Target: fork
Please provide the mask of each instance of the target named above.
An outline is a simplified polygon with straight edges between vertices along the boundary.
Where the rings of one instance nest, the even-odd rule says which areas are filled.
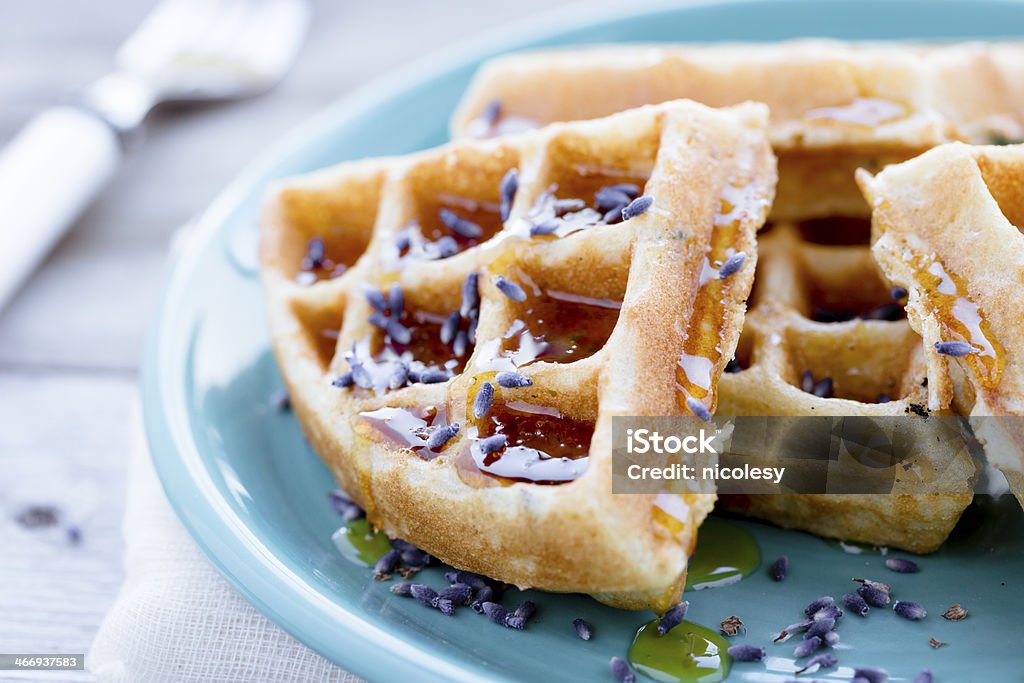
[[[74,102],[50,108],[36,115],[0,153],[0,310],[87,205],[112,176],[124,154],[124,146],[156,105],[165,102],[196,102],[245,98],[264,92],[278,82],[294,60],[310,22],[307,0],[163,0],[118,50],[114,71],[83,90]]]

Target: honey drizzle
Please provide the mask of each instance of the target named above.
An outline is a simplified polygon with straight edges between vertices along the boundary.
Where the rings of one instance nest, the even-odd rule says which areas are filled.
[[[386,407],[359,413],[355,428],[360,435],[375,441],[388,443],[401,449],[409,450],[428,460],[440,454],[426,447],[427,441],[432,429],[447,424],[447,411],[433,406],[424,407],[408,408]]]
[[[873,127],[908,117],[910,112],[908,107],[900,103],[888,99],[872,97],[857,97],[848,104],[815,108],[806,112],[804,118],[808,120],[817,120],[841,124],[855,125]]]
[[[984,388],[991,391],[998,387],[1005,360],[1005,349],[993,335],[987,320],[981,310],[968,296],[967,289],[960,277],[948,271],[935,256],[918,256],[914,265],[915,277],[921,288],[922,299],[941,326],[943,341],[963,341],[971,344],[979,352],[966,355],[959,359],[972,368]]]
[[[686,328],[682,351],[676,373],[677,387],[684,395],[684,404],[688,398],[699,399],[712,414],[718,402],[713,385],[717,375],[729,359],[725,358],[720,345],[726,321],[726,310],[736,278],[732,276],[722,279],[719,275],[719,267],[736,253],[733,245],[740,239],[742,222],[748,218],[753,209],[752,204],[759,199],[751,184],[743,187],[727,186],[720,201],[720,207],[715,219],[710,242],[706,249],[698,279],[698,291],[694,299],[694,307]],[[753,262],[747,262],[743,268],[753,267]]]

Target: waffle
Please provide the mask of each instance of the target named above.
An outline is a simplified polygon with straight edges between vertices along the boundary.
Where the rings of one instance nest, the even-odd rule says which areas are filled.
[[[866,243],[868,223],[846,219],[774,224],[759,239],[759,261],[754,287],[736,358],[720,381],[718,414],[742,416],[804,416],[817,415],[875,417],[918,416],[908,427],[916,436],[913,443],[951,445],[917,450],[908,455],[928,473],[941,472],[941,477],[901,477],[892,494],[722,495],[723,508],[829,537],[926,552],[938,549],[972,499],[974,464],[967,452],[956,452],[938,420],[927,421],[930,375],[918,334],[907,324],[901,302],[893,301],[890,287],[882,280]],[[772,447],[766,446],[764,457],[773,457]]]
[[[755,231],[763,224],[775,183],[775,163],[765,136],[767,113],[762,105],[748,104],[718,111],[686,101],[636,109],[599,120],[561,125],[492,140],[460,142],[404,158],[352,163],[286,182],[274,191],[264,214],[260,256],[275,350],[298,418],[315,449],[374,524],[453,565],[524,587],[588,593],[615,607],[664,609],[678,601],[697,528],[714,503],[713,494],[611,495],[611,417],[618,415],[704,415],[715,409],[715,382],[734,352],[756,261]],[[707,381],[685,393],[676,390],[679,357],[685,352],[709,358]]]
[[[748,100],[767,103],[771,113],[770,140],[779,160],[779,185],[771,216],[773,221],[832,216],[867,216],[867,209],[852,178],[857,167],[873,171],[914,156],[938,144],[954,140],[983,143],[1024,138],[1024,44],[975,43],[942,45],[852,44],[815,40],[766,44],[732,44],[665,46],[603,46],[580,49],[516,54],[491,61],[479,71],[452,120],[452,136],[484,136],[548,123],[604,116],[631,107],[684,97],[718,107]]]
[[[938,408],[953,404],[959,413],[971,416],[976,433],[986,445],[986,457],[1004,471],[1016,496],[1024,504],[1024,433],[1017,418],[1024,415],[1024,362],[1016,352],[1024,342],[1024,301],[1019,290],[1024,279],[1024,239],[1018,226],[1024,226],[1024,146],[993,147],[952,144],[939,147],[903,164],[893,166],[874,176],[864,171],[857,178],[873,208],[871,249],[887,278],[910,291],[907,309],[910,323],[923,340],[922,351],[930,376],[942,380],[929,384],[929,405]]]

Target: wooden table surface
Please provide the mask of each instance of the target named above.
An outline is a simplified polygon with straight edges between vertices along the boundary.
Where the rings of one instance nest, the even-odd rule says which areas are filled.
[[[136,379],[143,337],[158,298],[169,241],[175,230],[204,207],[235,174],[273,140],[334,99],[375,78],[449,43],[566,1],[473,2],[469,0],[394,0],[368,3],[319,0],[314,3],[314,27],[294,69],[276,91],[255,100],[188,110],[160,110],[151,117],[143,142],[133,150],[117,176],[0,317],[0,653],[84,652],[118,589],[122,571],[121,525],[130,435],[135,417]],[[10,138],[32,114],[109,69],[112,52],[151,7],[149,0],[44,0],[26,3],[4,2],[0,24],[0,144]],[[33,531],[14,521],[26,505],[51,504],[62,510],[61,523]],[[85,675],[1,673],[0,680],[87,680]],[[69,544],[65,525],[81,527],[81,543]]]

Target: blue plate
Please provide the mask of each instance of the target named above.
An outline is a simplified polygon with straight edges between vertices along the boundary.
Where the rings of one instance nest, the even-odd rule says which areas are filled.
[[[207,556],[248,600],[298,639],[349,670],[373,680],[457,681],[609,680],[608,658],[625,655],[634,631],[652,615],[611,610],[580,596],[537,595],[541,608],[537,622],[523,633],[486,625],[468,609],[448,617],[395,596],[335,550],[330,536],[340,523],[324,499],[333,484],[328,472],[307,446],[292,415],[269,409],[266,398],[282,385],[269,346],[255,264],[255,226],[261,197],[269,180],[349,159],[412,151],[444,142],[447,118],[476,67],[487,57],[514,49],[593,42],[730,40],[771,40],[805,36],[829,36],[848,39],[999,37],[1024,25],[1024,4],[998,1],[782,0],[775,2],[692,3],[624,11],[566,11],[488,36],[374,85],[335,104],[271,150],[230,185],[203,216],[191,244],[175,263],[148,346],[143,373],[146,424],[154,459],[170,501]],[[847,616],[842,627],[841,665],[881,665],[905,680],[927,665],[944,681],[1023,681],[1024,650],[1018,643],[1024,569],[1024,519],[1016,506],[997,503],[973,507],[954,538],[939,554],[921,559],[923,572],[909,576],[886,573],[877,554],[850,555],[815,537],[745,521],[767,560],[787,553],[794,567],[786,583],[773,584],[763,570],[734,585],[691,594],[690,620],[714,627],[727,615],[741,615],[748,629],[737,641],[770,645],[767,663],[734,665],[732,680],[779,681],[789,679],[791,645],[770,646],[771,634],[799,617],[799,606],[818,595],[847,592],[850,577],[867,575],[893,584],[899,597],[921,601],[930,613],[923,622],[907,622],[885,609],[865,620]],[[582,616],[595,625],[596,637],[586,644],[573,636],[571,620]],[[941,619],[940,614],[954,601],[966,605],[972,616],[959,624]],[[849,680],[850,668],[818,673],[817,678]],[[439,586],[437,570],[428,570],[422,579]],[[931,649],[930,636],[950,645]]]

